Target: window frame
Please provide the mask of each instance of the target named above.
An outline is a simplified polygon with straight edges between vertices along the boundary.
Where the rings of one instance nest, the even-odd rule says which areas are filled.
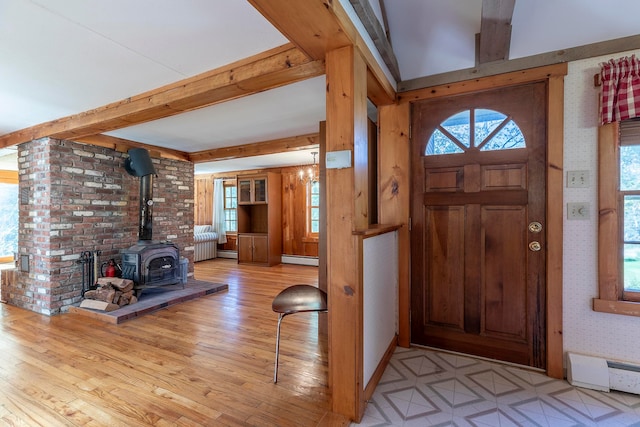
[[[225,222],[225,228],[227,228],[229,222],[226,212],[229,211],[236,211],[235,220],[235,229],[231,230],[227,229],[225,233],[233,235],[237,233],[238,226],[237,209],[237,189],[235,180],[224,180],[223,183],[224,202]],[[227,194],[227,190],[228,188],[236,190],[236,207],[227,207],[227,203],[228,199]]]
[[[19,185],[19,177],[17,171],[7,170],[0,170],[0,183],[11,184]],[[14,255],[8,256],[0,256],[0,263],[6,263],[14,261]]]
[[[618,122],[601,125],[598,130],[598,207],[599,211],[598,226],[598,279],[599,297],[593,299],[593,311],[635,316],[640,316],[640,292],[624,292],[623,271],[623,218],[622,193],[620,189],[620,126]]]
[[[306,185],[306,191],[307,195],[306,200],[306,237],[315,238],[319,238],[319,232],[312,232],[313,227],[312,226],[313,222],[312,215],[312,210],[315,208],[319,210],[320,206],[319,205],[313,205],[311,204],[313,194],[312,190],[313,182],[308,182]],[[318,199],[320,196],[320,183],[321,182],[317,181],[318,187]],[[319,229],[319,218],[318,221],[318,231]]]

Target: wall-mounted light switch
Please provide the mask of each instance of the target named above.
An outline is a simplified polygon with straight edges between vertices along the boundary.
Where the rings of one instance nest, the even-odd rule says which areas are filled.
[[[584,188],[589,187],[589,170],[582,170],[580,171],[567,171],[567,188]]]
[[[569,220],[578,220],[576,219],[582,220],[589,219],[589,203],[584,202],[582,203],[567,203],[567,216]]]

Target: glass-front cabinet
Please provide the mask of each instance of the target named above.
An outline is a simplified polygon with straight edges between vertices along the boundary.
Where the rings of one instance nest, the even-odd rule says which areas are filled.
[[[238,179],[238,188],[237,192],[238,196],[238,204],[244,204],[267,203],[267,178],[262,176],[263,177],[244,177]]]
[[[280,172],[266,172],[262,174],[237,176],[237,195],[238,199],[237,212],[237,237],[238,263],[249,263],[268,266],[279,264],[282,256],[282,227],[281,204],[282,180]]]

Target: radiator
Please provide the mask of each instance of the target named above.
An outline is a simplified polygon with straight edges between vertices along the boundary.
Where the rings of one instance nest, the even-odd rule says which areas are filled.
[[[217,256],[217,240],[210,240],[212,241],[194,242],[194,262],[216,258]]]
[[[568,363],[567,378],[569,383],[575,386],[604,391],[616,390],[636,394],[640,394],[640,366],[614,361],[609,361],[603,358],[589,356],[572,353],[568,353]]]

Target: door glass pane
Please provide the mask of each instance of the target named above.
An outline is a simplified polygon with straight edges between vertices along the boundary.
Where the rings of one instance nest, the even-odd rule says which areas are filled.
[[[524,136],[518,126],[511,119],[506,125],[483,146],[481,147],[481,151],[505,150],[508,149],[525,148],[526,146]]]
[[[471,116],[471,109],[453,115],[440,124],[440,127],[433,132],[429,140],[424,155],[434,155],[462,153],[472,146],[484,151],[502,150],[526,147],[524,135],[514,121],[509,119],[505,114],[492,110],[482,108],[473,110],[475,115]],[[472,125],[474,132],[473,139],[470,130]],[[494,131],[498,133],[490,137]]]
[[[470,146],[470,111],[466,110],[450,117],[441,124],[441,126],[458,140],[463,146],[468,147]]]
[[[242,202],[251,202],[251,181],[249,180],[241,180],[238,182],[239,192],[239,200]]]
[[[496,111],[485,109],[475,109],[475,123],[474,127],[475,133],[475,146],[479,146],[489,134],[495,130],[506,118],[507,116]]]
[[[0,183],[0,257],[13,257],[18,248],[18,185],[14,184]]]
[[[255,179],[254,183],[255,199],[256,202],[262,202],[266,201],[266,179],[260,178],[262,179]]]
[[[435,130],[431,136],[427,145],[426,155],[439,155],[444,154],[463,153],[463,150],[446,136],[439,130]]]
[[[633,145],[629,146],[620,146],[620,187],[621,191],[634,190],[640,190],[640,145]]]

